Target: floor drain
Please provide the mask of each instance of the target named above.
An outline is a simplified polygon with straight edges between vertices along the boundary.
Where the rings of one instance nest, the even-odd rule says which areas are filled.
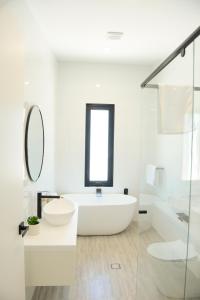
[[[111,264],[111,269],[121,269],[121,265],[118,263],[115,263]]]

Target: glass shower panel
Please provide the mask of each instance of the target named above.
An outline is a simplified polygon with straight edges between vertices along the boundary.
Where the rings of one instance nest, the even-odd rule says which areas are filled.
[[[194,109],[193,126],[192,159],[191,191],[190,219],[189,229],[187,269],[186,274],[186,289],[185,291],[186,299],[192,299],[191,295],[195,298],[200,299],[200,239],[200,90],[194,90]],[[199,38],[194,41],[194,87],[200,87],[200,40]]]
[[[193,48],[191,44],[187,49],[184,57],[179,56],[172,62],[155,78],[151,84],[158,84],[159,89],[150,89],[146,88],[143,90],[142,125],[143,136],[142,139],[142,168],[141,185],[139,201],[139,209],[148,214],[139,214],[139,229],[140,235],[138,249],[138,265],[137,300],[162,300],[170,298],[173,299],[184,299],[186,268],[189,211],[190,203],[191,157],[192,140],[193,100]]]

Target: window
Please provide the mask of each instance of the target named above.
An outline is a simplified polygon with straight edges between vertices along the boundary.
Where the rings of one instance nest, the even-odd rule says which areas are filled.
[[[85,150],[85,186],[113,186],[113,161],[114,139],[114,104],[86,104],[86,127]]]

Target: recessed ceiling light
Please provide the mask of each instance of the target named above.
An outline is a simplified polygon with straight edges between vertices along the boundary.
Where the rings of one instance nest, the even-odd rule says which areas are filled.
[[[107,47],[105,47],[104,50],[107,54],[108,53],[111,51],[111,48]]]
[[[120,40],[124,34],[123,32],[115,31],[111,31],[107,32],[107,38],[111,40]]]
[[[96,86],[96,88],[100,88],[101,86],[101,84],[97,83]]]

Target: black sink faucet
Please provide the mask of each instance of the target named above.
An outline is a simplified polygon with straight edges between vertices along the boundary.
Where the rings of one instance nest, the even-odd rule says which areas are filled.
[[[37,195],[37,214],[38,218],[41,218],[42,216],[42,199],[45,198],[60,198],[60,196],[58,195],[45,195],[41,193],[43,192],[38,192]]]

